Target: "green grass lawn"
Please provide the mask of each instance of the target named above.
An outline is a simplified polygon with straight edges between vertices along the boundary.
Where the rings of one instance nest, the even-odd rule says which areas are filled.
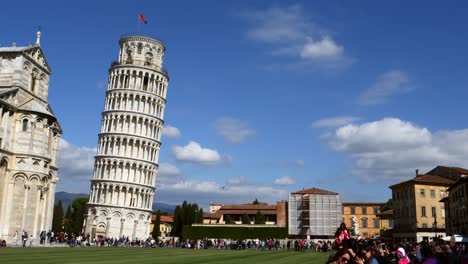
[[[108,263],[112,264],[121,263],[159,263],[163,264],[178,263],[220,263],[224,264],[235,263],[250,263],[248,264],[263,263],[273,264],[280,263],[325,263],[328,258],[328,253],[303,253],[280,251],[265,252],[252,250],[246,252],[234,250],[220,250],[212,249],[204,250],[159,248],[155,249],[147,248],[7,248],[5,249],[0,249],[0,263],[26,263],[30,264],[55,263],[76,263],[99,264]]]

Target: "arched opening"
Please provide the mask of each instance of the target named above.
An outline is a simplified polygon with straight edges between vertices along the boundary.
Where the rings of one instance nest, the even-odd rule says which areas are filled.
[[[127,56],[126,63],[128,64],[132,64],[133,62],[132,50],[131,49],[127,49]]]
[[[147,91],[149,80],[148,81],[148,76],[146,76],[144,77],[143,86],[143,90],[146,91]]]
[[[153,62],[153,54],[151,53],[146,53],[145,56],[145,61],[144,65],[147,66],[151,66]]]
[[[140,54],[141,54],[142,50],[142,44],[140,43],[138,43],[137,48],[137,53]]]
[[[22,131],[25,132],[28,130],[28,119],[23,119],[22,122]]]

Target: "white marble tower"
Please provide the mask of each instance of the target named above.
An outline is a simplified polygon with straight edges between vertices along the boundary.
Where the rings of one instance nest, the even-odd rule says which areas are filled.
[[[52,223],[55,190],[58,179],[57,174],[58,169],[57,162],[59,142],[62,130],[48,102],[49,82],[51,71],[40,46],[40,32],[37,32],[36,44],[18,48],[14,43],[12,47],[0,47],[0,239],[4,239],[10,243],[16,241],[20,243],[22,230],[37,240],[41,231],[51,229]]]
[[[108,85],[98,142],[97,154],[95,160],[94,173],[91,180],[91,187],[87,215],[85,216],[84,233],[93,237],[120,237],[125,236],[134,239],[147,239],[149,233],[155,184],[162,130],[168,80],[168,73],[162,66],[165,47],[162,42],[150,37],[135,35],[125,35],[119,40],[120,48],[119,59],[111,64],[109,71]]]

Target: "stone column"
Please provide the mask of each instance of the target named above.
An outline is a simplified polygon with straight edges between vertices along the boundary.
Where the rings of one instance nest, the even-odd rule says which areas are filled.
[[[5,214],[3,214],[4,219],[3,222],[3,232],[2,232],[4,236],[9,236],[9,227],[11,212],[12,203],[13,199],[14,183],[13,179],[11,179],[9,180],[8,189],[8,194],[7,199],[4,205],[5,205]]]
[[[23,206],[21,225],[21,229],[24,230],[24,226],[25,226],[26,215],[28,203],[27,203],[30,187],[31,186],[27,183],[25,183],[24,188],[25,188],[25,192]],[[29,233],[31,233],[31,230],[25,230],[26,231]]]
[[[44,191],[43,193],[42,191],[40,197],[41,201],[41,207],[42,215],[41,213],[40,231],[46,231],[45,223],[46,215],[46,201],[48,200],[47,195],[48,197],[48,193]]]
[[[48,191],[50,195],[48,195],[47,208],[46,215],[47,213],[46,221],[45,226],[46,224],[46,229],[48,230],[52,229],[53,209],[55,198],[55,194],[56,184],[58,180],[52,180],[49,184],[49,189]]]
[[[121,238],[123,234],[124,227],[125,221],[125,219],[121,219],[121,222],[119,234],[119,238]]]
[[[137,239],[136,238],[136,231],[138,224],[138,220],[135,220],[134,223],[132,237],[133,240]]]
[[[34,238],[37,238],[38,230],[37,232],[38,226],[38,219],[40,208],[40,203],[41,197],[40,193],[41,189],[42,186],[37,186],[37,199],[35,208],[34,225],[34,231],[33,229]]]
[[[111,222],[111,217],[107,217],[106,219],[107,221],[106,226],[106,230],[105,237],[108,238],[109,236],[109,230]]]

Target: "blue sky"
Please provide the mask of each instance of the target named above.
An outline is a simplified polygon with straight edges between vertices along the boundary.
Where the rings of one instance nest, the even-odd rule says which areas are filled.
[[[170,75],[165,116],[166,129],[159,161],[161,166],[157,182],[156,201],[175,204],[186,200],[201,204],[250,202],[257,198],[268,203],[286,199],[290,191],[314,187],[340,192],[343,201],[386,201],[390,196],[389,185],[413,177],[415,168],[425,172],[438,165],[468,167],[468,134],[465,105],[468,79],[466,26],[468,5],[462,2],[443,3],[423,1],[361,2],[335,1],[98,1],[44,1],[27,3],[10,1],[3,4],[0,19],[0,46],[24,46],[34,41],[38,25],[42,30],[41,46],[53,71],[49,89],[49,100],[64,130],[61,152],[59,191],[88,192],[110,63],[118,57],[118,40],[122,34],[138,31],[155,36],[167,44],[165,63]],[[138,13],[143,13],[149,24],[139,24]]]

